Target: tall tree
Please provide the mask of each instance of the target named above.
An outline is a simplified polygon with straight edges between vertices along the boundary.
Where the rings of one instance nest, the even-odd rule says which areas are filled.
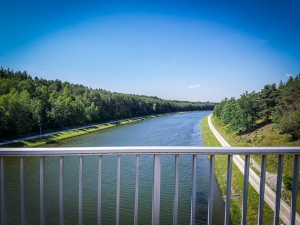
[[[240,99],[238,99],[238,104],[240,105],[241,111],[241,123],[245,131],[249,131],[253,129],[255,125],[256,121],[258,117],[259,107],[259,101],[258,94],[254,92],[248,93],[248,91],[246,91],[246,92],[242,94]]]
[[[218,116],[216,117],[221,117],[221,115],[223,108],[226,104],[228,102],[228,98],[225,98],[225,99],[220,102],[222,103],[219,103],[219,104],[215,106],[214,111],[214,115]]]
[[[270,118],[273,112],[274,112],[279,100],[279,93],[276,87],[276,84],[271,84],[273,85],[265,85],[264,87],[259,94],[260,112],[260,114],[264,117],[265,121],[270,122]]]
[[[277,115],[276,120],[278,124],[280,129],[285,133],[291,134],[293,139],[296,139],[300,137],[300,74],[294,78],[290,77],[286,84],[283,84],[281,88],[281,95],[280,104],[278,108],[277,109]]]
[[[7,116],[7,125],[9,133],[14,134],[21,134],[32,129],[34,122],[33,124],[30,108],[30,103],[31,103],[29,94],[26,90],[21,92],[22,93],[18,93],[16,89],[13,88],[9,94],[5,96],[7,98],[6,103],[5,109]]]
[[[32,101],[31,99],[31,111],[33,119],[36,123],[39,128],[40,134],[42,133],[43,114],[43,104],[41,100],[37,99],[33,99]]]

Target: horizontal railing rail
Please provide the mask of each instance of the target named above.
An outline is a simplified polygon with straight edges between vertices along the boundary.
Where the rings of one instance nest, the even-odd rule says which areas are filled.
[[[140,155],[154,155],[153,178],[152,213],[152,224],[159,224],[160,220],[160,204],[161,172],[163,169],[161,163],[161,155],[175,155],[174,163],[175,167],[174,190],[173,224],[177,224],[178,208],[179,164],[179,155],[193,155],[192,177],[191,210],[190,224],[195,224],[196,206],[196,193],[197,155],[210,155],[210,176],[208,208],[208,224],[212,224],[213,206],[213,193],[214,181],[213,177],[214,171],[215,155],[228,155],[227,186],[225,208],[225,224],[230,224],[230,201],[231,187],[232,163],[234,155],[245,155],[244,172],[244,182],[242,212],[242,224],[246,224],[249,175],[250,155],[262,155],[262,159],[260,183],[260,191],[258,215],[258,224],[262,224],[265,187],[265,175],[266,171],[267,155],[278,155],[278,171],[277,188],[274,215],[274,224],[279,224],[280,208],[281,188],[283,168],[283,155],[294,155],[294,164],[293,183],[289,221],[289,224],[292,225],[300,223],[296,213],[299,172],[300,147],[259,147],[255,148],[239,147],[183,147],[177,146],[145,147],[136,146],[132,147],[83,147],[61,148],[0,148],[0,169],[1,175],[0,179],[1,201],[1,224],[7,224],[5,169],[5,157],[20,157],[20,184],[21,224],[26,224],[25,195],[25,186],[24,182],[25,174],[24,169],[25,157],[30,156],[40,157],[40,224],[45,224],[44,180],[44,157],[59,156],[59,218],[60,224],[64,224],[64,188],[63,184],[64,180],[64,156],[79,156],[79,164],[78,223],[83,224],[82,210],[83,180],[83,157],[87,155],[95,155],[99,156],[98,167],[98,189],[97,212],[97,224],[101,224],[102,184],[102,156],[109,155],[118,155],[117,168],[116,216],[116,224],[119,224],[120,196],[121,155],[136,155],[136,175],[135,188],[134,225],[138,222],[139,160]]]
[[[158,154],[192,154],[215,155],[261,155],[265,154],[268,155],[291,154],[300,154],[300,147],[215,147],[173,146],[134,146],[130,147],[77,147],[55,148],[0,148],[0,156],[57,156],[64,155],[62,156],[73,155],[102,155],[125,154],[151,154],[149,155]]]

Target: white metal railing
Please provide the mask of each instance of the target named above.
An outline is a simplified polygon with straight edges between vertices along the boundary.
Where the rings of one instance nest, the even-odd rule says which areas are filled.
[[[227,184],[225,211],[225,224],[230,224],[230,203],[231,185],[232,163],[234,155],[245,155],[243,200],[242,207],[242,224],[246,224],[249,171],[250,155],[262,155],[262,159],[260,185],[260,192],[258,214],[258,224],[262,224],[265,182],[266,164],[267,155],[279,155],[277,187],[274,215],[274,225],[279,223],[281,188],[283,165],[283,158],[285,154],[294,154],[294,166],[292,196],[290,212],[290,225],[297,224],[296,217],[296,209],[299,172],[300,147],[264,147],[260,148],[224,147],[177,147],[91,147],[85,148],[81,147],[65,148],[0,148],[0,167],[1,175],[0,179],[1,201],[1,224],[7,225],[5,170],[5,157],[11,156],[20,157],[20,182],[21,224],[26,224],[25,196],[24,179],[24,157],[29,156],[33,156],[40,157],[40,224],[45,224],[44,183],[44,158],[52,156],[60,156],[59,165],[60,165],[59,192],[59,218],[60,224],[64,224],[63,186],[64,172],[64,156],[79,156],[79,188],[78,223],[83,225],[82,208],[82,200],[83,192],[82,185],[83,157],[87,155],[99,155],[98,180],[97,224],[101,224],[101,213],[102,159],[103,155],[118,155],[117,168],[117,185],[116,208],[116,224],[119,224],[120,196],[120,168],[122,155],[136,155],[136,176],[135,191],[134,224],[137,224],[138,214],[139,169],[139,156],[145,154],[150,155],[154,155],[154,159],[152,207],[152,225],[160,224],[160,195],[161,173],[161,155],[175,155],[175,176],[174,195],[173,218],[173,224],[177,224],[178,205],[179,165],[179,155],[185,155],[189,154],[193,155],[193,160],[191,206],[191,213],[190,224],[195,224],[196,202],[196,185],[197,155],[210,155],[210,185],[208,205],[208,224],[212,224],[213,208],[213,194],[214,178],[213,180],[215,155],[228,155]]]

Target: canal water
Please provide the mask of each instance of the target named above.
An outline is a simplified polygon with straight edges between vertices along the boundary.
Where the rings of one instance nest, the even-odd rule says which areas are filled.
[[[201,111],[154,118],[137,123],[125,125],[69,139],[42,147],[70,147],[121,146],[203,146],[200,126],[201,120],[212,111]],[[85,156],[83,162],[83,224],[97,224],[97,188],[98,156]],[[134,214],[135,174],[135,156],[126,155],[121,157],[121,185],[120,208],[120,224],[133,224]],[[65,224],[78,224],[78,191],[79,157],[65,157],[64,166],[64,213]],[[117,156],[103,156],[102,192],[102,224],[115,224],[116,194]],[[59,224],[59,157],[45,157],[45,208],[46,224]],[[139,211],[138,224],[151,224],[153,171],[153,155],[140,155]],[[39,157],[25,157],[25,164],[26,180],[25,187],[27,224],[39,224]],[[163,155],[162,160],[161,189],[161,209],[160,224],[172,224],[173,216],[173,208],[175,159],[175,155]],[[20,199],[19,176],[20,166],[19,159],[11,157],[6,159],[7,204],[8,224],[20,224]],[[179,161],[179,201],[178,224],[189,224],[190,218],[190,207],[192,180],[192,155],[181,155]],[[206,155],[198,155],[197,160],[197,189],[196,224],[207,224],[207,207],[209,187],[209,161]],[[224,204],[219,186],[215,180],[214,195],[214,209],[213,224],[223,224],[224,218]]]

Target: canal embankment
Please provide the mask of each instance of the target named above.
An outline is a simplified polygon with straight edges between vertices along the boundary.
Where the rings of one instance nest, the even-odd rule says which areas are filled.
[[[67,129],[56,131],[38,135],[28,136],[30,137],[17,138],[17,139],[0,142],[0,147],[36,147],[41,146],[47,144],[54,143],[62,140],[67,139],[86,134],[99,131],[110,128],[127,124],[136,123],[140,122],[144,120],[158,117],[167,116],[171,115],[176,113],[168,113],[164,114],[158,114],[140,117],[131,118],[113,121],[106,122],[98,124],[95,124]],[[178,112],[181,113],[186,113],[184,112]]]
[[[232,192],[230,208],[231,219],[233,224],[240,224],[242,212],[241,211],[242,201],[243,183],[244,177],[243,175],[234,163],[232,166],[232,179],[231,192]],[[215,158],[215,174],[221,189],[223,195],[225,198],[226,189],[227,163],[228,157],[225,155],[217,155]],[[248,199],[248,224],[256,224],[258,217],[258,205],[259,195],[252,186],[249,186]],[[203,142],[205,146],[209,146],[220,147],[221,145],[210,129],[208,123],[208,115],[202,121],[201,125],[202,131]],[[273,224],[273,217],[274,213],[272,209],[266,204],[264,204],[264,220],[263,224]],[[214,126],[216,126],[213,121]]]

